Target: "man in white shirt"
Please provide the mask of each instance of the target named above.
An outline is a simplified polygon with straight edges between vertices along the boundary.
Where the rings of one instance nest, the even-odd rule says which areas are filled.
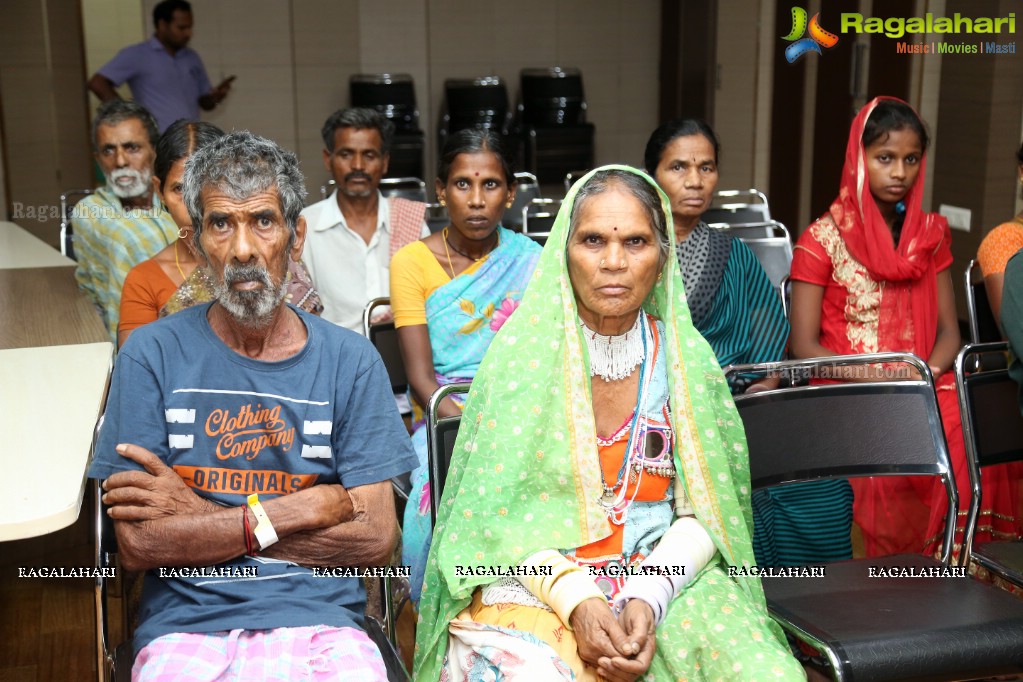
[[[384,199],[377,188],[388,167],[390,146],[393,138],[393,124],[375,110],[363,108],[338,110],[328,118],[322,130],[325,147],[324,163],[336,183],[336,189],[329,197],[306,208],[302,213],[309,227],[304,260],[324,303],[323,318],[362,334],[362,314],[370,299],[389,295],[389,265],[391,257],[399,248],[430,233],[424,221],[426,204],[395,197]]]

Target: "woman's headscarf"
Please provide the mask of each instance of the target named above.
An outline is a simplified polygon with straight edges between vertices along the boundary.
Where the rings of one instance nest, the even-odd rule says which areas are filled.
[[[669,200],[648,175],[628,166],[606,166],[582,177],[566,196],[523,301],[495,338],[482,363],[468,395],[441,504],[428,563],[416,645],[416,678],[436,681],[446,651],[448,622],[468,603],[475,588],[495,581],[495,576],[463,575],[467,566],[511,567],[542,548],[577,548],[611,535],[609,521],[598,501],[602,490],[590,385],[589,363],[567,267],[566,252],[571,214],[578,191],[598,170],[617,169],[638,175],[657,190],[671,245],[659,279],[642,306],[664,323],[671,417],[676,436],[675,463],[698,519],[707,528],[728,565],[752,565],[748,455],[743,427],[711,348],[692,325],[677,261]],[[765,603],[759,579],[738,579],[761,606]]]
[[[922,201],[926,167],[926,154],[921,158],[919,174],[904,201],[906,211],[899,243],[896,248],[890,230],[879,210],[870,189],[865,149],[861,141],[865,125],[877,105],[884,100],[906,103],[891,97],[878,97],[863,107],[853,121],[848,141],[839,194],[829,210],[850,254],[865,267],[873,280],[884,283],[878,329],[879,351],[912,349],[921,358],[928,358],[934,345],[938,318],[936,273],[934,254],[948,230],[947,221],[942,216],[923,212]],[[906,317],[905,310],[912,310],[912,316]]]

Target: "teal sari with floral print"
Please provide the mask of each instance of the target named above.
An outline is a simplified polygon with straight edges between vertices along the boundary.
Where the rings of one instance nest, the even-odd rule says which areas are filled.
[[[426,317],[437,381],[440,385],[472,380],[494,336],[517,307],[541,253],[539,245],[529,238],[499,226],[500,243],[473,272],[461,274],[433,292],[426,300]],[[403,564],[411,567],[410,581],[413,601],[418,602],[428,555],[431,535],[425,424],[421,408],[414,401],[413,445],[420,459],[420,466],[412,474],[412,487],[403,522]]]

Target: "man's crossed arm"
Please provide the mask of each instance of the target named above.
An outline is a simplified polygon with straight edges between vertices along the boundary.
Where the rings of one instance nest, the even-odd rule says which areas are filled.
[[[197,495],[178,475],[151,452],[139,446],[124,444],[116,446],[119,454],[142,465],[145,470],[114,473],[103,483],[103,500],[115,525],[122,565],[128,570],[143,570],[164,566],[208,566],[222,563],[246,553],[245,529],[257,526],[255,516],[249,508],[224,507]],[[386,564],[396,541],[396,523],[390,482],[384,481],[348,489],[338,484],[322,484],[262,502],[280,540],[260,554],[306,566],[373,566]],[[242,513],[248,514],[248,527],[243,522]]]

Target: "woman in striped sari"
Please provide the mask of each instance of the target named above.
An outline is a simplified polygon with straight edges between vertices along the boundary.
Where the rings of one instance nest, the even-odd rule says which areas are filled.
[[[681,119],[662,124],[650,137],[644,155],[645,167],[670,198],[677,243],[676,249],[693,323],[711,346],[721,366],[782,360],[790,330],[778,295],[753,252],[743,242],[708,226],[700,217],[708,209],[718,181],[719,140],[708,124],[697,119]],[[847,481],[824,481],[759,492],[753,496],[755,554],[759,564],[789,566],[851,558],[852,491]],[[733,394],[768,390],[777,386],[777,379],[746,381],[738,379],[729,386]]]

